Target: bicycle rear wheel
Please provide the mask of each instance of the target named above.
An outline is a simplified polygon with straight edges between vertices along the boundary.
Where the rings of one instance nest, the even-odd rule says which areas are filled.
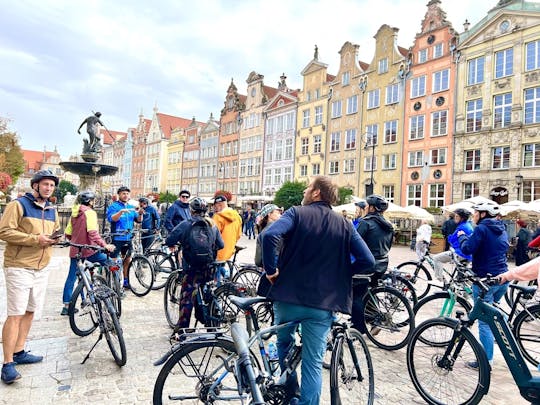
[[[430,284],[432,277],[430,273],[423,264],[418,262],[413,261],[409,261],[399,264],[397,267],[401,272],[406,273],[406,276],[413,285],[416,291],[417,298],[420,300],[428,294],[430,288]]]
[[[171,273],[165,285],[164,294],[164,309],[167,322],[170,327],[173,328],[177,325],[179,319],[180,313],[181,286],[182,280],[182,274],[183,273],[176,271]]]
[[[104,334],[108,345],[115,361],[118,366],[125,366],[127,358],[125,342],[123,336],[123,332],[116,314],[116,310],[109,297],[108,297],[103,300],[99,299],[99,303],[103,324]]]
[[[520,312],[513,323],[513,330],[517,343],[526,359],[537,368],[540,362],[540,304],[536,304],[527,307]]]
[[[406,358],[409,375],[417,391],[428,404],[477,404],[488,391],[490,383],[490,367],[485,352],[480,344],[468,329],[462,328],[456,332],[457,320],[445,318],[434,318],[419,325],[414,332],[408,345]],[[477,361],[479,366],[477,370],[467,367],[467,362]],[[450,353],[446,355],[449,344],[452,344]],[[437,342],[442,344],[434,344],[430,342]]]
[[[244,287],[245,289],[245,294],[248,296],[257,296],[257,288],[262,272],[255,267],[243,267],[233,276],[232,281]]]
[[[454,295],[455,302],[451,301],[450,294],[446,291],[439,291],[420,300],[413,310],[415,314],[415,323],[419,324],[428,319],[439,317],[455,317],[456,311],[461,311],[465,314],[469,313],[472,307],[470,303],[464,298],[462,296]]]
[[[122,271],[120,269],[113,271],[106,269],[106,275],[107,285],[115,292],[115,296],[111,298],[117,313],[117,317],[121,317],[122,303],[121,297],[122,291],[118,271]]]
[[[223,360],[230,354],[237,353],[233,341],[226,339],[218,339],[210,341],[202,341],[192,344],[184,344],[169,358],[160,371],[155,383],[153,393],[153,404],[157,405],[184,402],[192,404],[197,403],[211,403],[216,404],[231,403],[220,398],[238,396],[237,402],[241,402],[236,380],[233,372],[227,372],[211,393],[211,387],[225,371]],[[244,403],[249,403],[249,397],[246,398]]]
[[[147,295],[151,291],[154,280],[154,276],[153,267],[150,261],[145,256],[135,255],[132,259],[128,269],[128,278],[131,291],[137,296],[140,297]]]
[[[83,281],[81,280],[75,289],[68,307],[69,321],[72,331],[78,336],[84,337],[89,335],[97,328],[98,324],[96,309],[91,301],[89,293]]]
[[[154,278],[154,283],[152,287],[153,291],[164,287],[170,274],[175,270],[175,265],[173,260],[170,256],[165,253],[161,251],[150,251],[146,253],[146,256],[153,266]]]
[[[364,310],[366,326],[366,334],[369,340],[379,347],[386,350],[396,350],[405,346],[413,331],[414,327],[414,314],[407,298],[394,288],[385,286],[380,286],[375,288],[371,288],[364,297]]]
[[[393,275],[389,273],[385,273],[382,277],[382,280],[390,280],[389,285],[395,288],[405,296],[409,301],[412,307],[413,307],[418,303],[418,299],[415,287],[409,280],[407,277],[411,275]]]
[[[231,295],[238,296],[245,296],[235,283],[225,283],[214,290],[212,294],[213,296],[209,306],[210,322],[209,321],[210,326],[217,327],[223,325],[241,321],[245,326],[249,335],[251,335],[252,329],[251,322],[247,322],[245,317],[238,307],[231,302],[228,297]]]
[[[354,329],[349,329],[349,339],[344,335],[340,335],[335,343],[330,364],[331,372],[330,379],[331,405],[346,404],[373,404],[374,400],[374,373],[372,361],[367,344],[360,333]]]

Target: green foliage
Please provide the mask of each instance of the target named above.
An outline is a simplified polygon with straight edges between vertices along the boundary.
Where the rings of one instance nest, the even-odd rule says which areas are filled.
[[[306,187],[306,183],[302,182],[285,182],[282,186],[276,193],[274,200],[274,204],[284,208],[285,210],[293,206],[301,204],[303,197],[303,192]]]
[[[177,198],[177,196],[167,191],[168,192],[163,193],[163,192],[159,194],[159,202],[162,203],[174,203],[174,202]]]
[[[442,214],[442,209],[439,207],[426,207],[425,210],[432,214],[436,215],[437,214]]]
[[[4,172],[11,176],[12,181],[15,183],[19,177],[24,171],[25,164],[18,137],[16,133],[8,131],[7,125],[8,121],[4,118],[0,117],[0,172]]]
[[[345,187],[339,187],[338,190],[338,201],[337,205],[340,205],[345,204],[349,202],[350,198],[353,194],[353,190],[349,188]]]
[[[55,193],[57,197],[59,203],[63,201],[65,196],[68,192],[72,195],[76,195],[78,191],[76,186],[72,183],[66,180],[61,180],[57,188]]]

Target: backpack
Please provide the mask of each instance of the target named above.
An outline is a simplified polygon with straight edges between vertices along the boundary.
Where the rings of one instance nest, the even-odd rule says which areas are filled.
[[[197,218],[191,222],[191,226],[188,231],[187,236],[183,245],[183,254],[185,259],[190,266],[194,268],[207,268],[215,259],[215,233],[214,233],[211,225],[203,218]]]

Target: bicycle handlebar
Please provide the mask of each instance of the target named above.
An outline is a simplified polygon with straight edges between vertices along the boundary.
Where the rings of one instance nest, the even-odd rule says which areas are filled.
[[[62,247],[74,247],[81,251],[84,249],[89,249],[94,250],[97,252],[108,252],[106,248],[97,245],[77,244],[70,241],[65,241],[57,244],[57,246]]]

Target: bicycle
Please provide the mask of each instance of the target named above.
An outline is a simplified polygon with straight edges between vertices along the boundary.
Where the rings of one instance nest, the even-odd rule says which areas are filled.
[[[99,327],[100,335],[84,359],[81,364],[85,363],[96,346],[104,335],[117,366],[122,366],[126,364],[126,348],[122,329],[120,325],[118,312],[113,301],[120,302],[117,293],[110,288],[104,278],[94,273],[94,269],[99,268],[101,264],[86,262],[81,259],[82,249],[91,249],[97,251],[102,251],[106,249],[96,246],[64,242],[60,246],[72,246],[78,248],[78,264],[77,273],[80,281],[73,294],[68,309],[70,326],[74,333],[80,336],[88,336]],[[84,325],[85,320],[90,324]]]
[[[172,347],[170,351],[157,361],[153,365],[164,364],[155,383],[153,397],[154,404],[162,404],[172,400],[201,401],[205,403],[212,403],[222,401],[236,401],[257,404],[277,404],[288,403],[291,394],[287,392],[285,384],[288,377],[296,370],[301,358],[301,343],[294,343],[285,361],[285,370],[281,373],[277,360],[270,360],[265,342],[268,336],[274,334],[282,328],[298,325],[296,321],[259,329],[256,317],[251,317],[257,331],[250,339],[243,326],[234,322],[231,327],[232,337],[226,336],[224,330],[206,330],[184,335],[183,341]],[[348,396],[369,404],[373,403],[374,393],[374,380],[373,367],[368,348],[360,333],[350,328],[348,322],[337,322],[333,324],[332,332],[336,337],[334,341],[335,349],[332,356],[331,391],[331,404],[338,404],[347,390]],[[231,297],[231,301],[250,316],[254,313],[254,307],[267,299],[260,297]]]
[[[390,280],[390,286],[395,288],[408,298],[411,303],[413,307],[418,303],[418,297],[415,288],[413,284],[410,280],[410,275],[406,273],[401,271],[396,267],[392,267],[384,273],[381,279],[384,280]]]
[[[157,290],[166,286],[170,274],[177,270],[181,269],[181,263],[176,252],[171,252],[164,243],[165,240],[162,235],[159,233],[154,235],[155,237],[154,241],[144,253],[144,254],[153,265],[154,279],[154,283],[152,287],[153,290]]]
[[[450,403],[477,404],[489,390],[490,380],[490,366],[484,350],[470,330],[476,320],[482,320],[489,326],[523,398],[535,404],[540,404],[540,378],[532,376],[504,314],[501,310],[483,301],[483,297],[489,289],[488,285],[498,283],[498,279],[488,278],[483,279],[475,277],[471,281],[480,288],[481,292],[467,319],[462,312],[457,312],[457,319],[445,318],[436,318],[425,321],[416,328],[407,347],[407,365],[410,377],[417,391],[425,401],[431,404]],[[468,368],[466,364],[472,361],[478,362],[478,369]],[[540,305],[537,306],[540,314]],[[540,339],[537,333],[536,339]]]

